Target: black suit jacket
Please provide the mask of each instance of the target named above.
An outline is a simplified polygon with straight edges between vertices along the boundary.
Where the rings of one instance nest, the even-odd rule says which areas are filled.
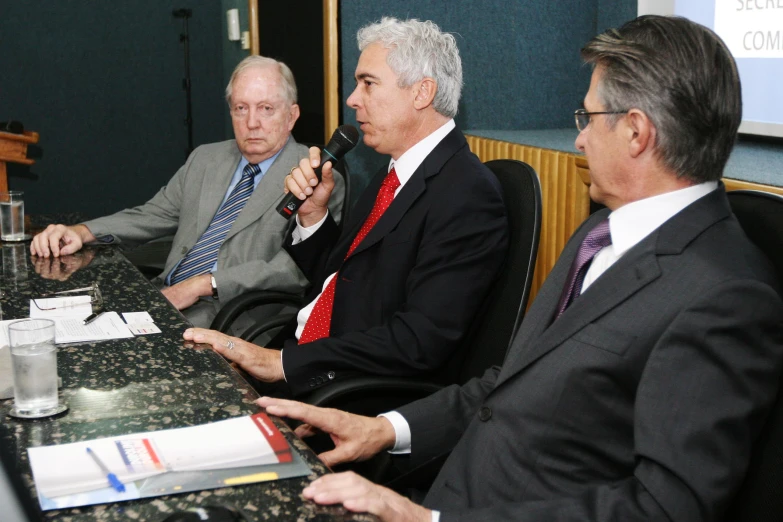
[[[325,278],[338,270],[330,337],[299,346],[293,338],[284,343],[283,364],[287,381],[294,394],[309,391],[355,373],[402,376],[422,375],[436,370],[444,365],[465,335],[503,260],[507,246],[508,224],[499,184],[495,176],[470,151],[463,135],[455,128],[436,146],[400,191],[384,214],[348,259],[344,261],[348,249],[373,206],[387,169],[374,176],[358,202],[341,234],[331,218],[310,238],[292,247],[290,236],[285,247],[314,286],[309,302],[320,293]]]
[[[424,504],[443,511],[441,521],[463,520],[566,521],[719,521],[743,478],[753,444],[776,394],[783,355],[783,304],[769,263],[746,237],[732,214],[722,187],[679,212],[629,251],[602,275],[558,319],[552,320],[572,261],[583,238],[608,211],[592,216],[571,238],[520,327],[502,369],[495,368],[461,388],[456,386],[400,409],[412,429],[412,459],[418,461],[453,449]]]

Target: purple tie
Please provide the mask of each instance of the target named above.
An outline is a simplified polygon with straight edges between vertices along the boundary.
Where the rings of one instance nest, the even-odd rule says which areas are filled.
[[[564,287],[558,306],[557,318],[559,317],[573,300],[580,295],[582,286],[586,273],[593,258],[601,249],[611,244],[611,238],[608,218],[601,222],[590,231],[584,239],[574,260],[570,269],[566,285]]]

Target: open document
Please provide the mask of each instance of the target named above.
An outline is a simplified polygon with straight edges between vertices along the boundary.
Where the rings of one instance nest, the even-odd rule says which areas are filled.
[[[116,312],[105,312],[92,322],[87,325],[83,324],[83,318],[69,318],[65,317],[53,319],[55,323],[55,344],[61,344],[127,338],[133,337],[133,334],[125,323]]]
[[[27,448],[41,507],[46,510],[155,496],[307,475],[311,470],[290,447],[284,437],[265,414],[260,413],[199,426],[134,434],[60,445]],[[88,447],[125,487],[124,493],[112,488],[106,473],[87,451]]]
[[[88,325],[83,325],[83,317],[52,317],[55,324],[55,344],[61,344],[74,343],[126,338],[132,338],[133,334],[125,323],[116,312],[107,312],[102,314],[95,320]],[[8,324],[17,320],[0,321],[0,346],[8,346],[9,342],[8,335]]]

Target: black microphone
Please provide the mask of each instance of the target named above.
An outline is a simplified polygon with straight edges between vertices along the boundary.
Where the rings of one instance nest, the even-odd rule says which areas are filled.
[[[359,134],[356,128],[351,125],[346,124],[337,128],[329,141],[322,151],[320,165],[315,169],[315,173],[320,183],[322,166],[327,162],[332,162],[333,166],[348,152],[358,143]],[[276,209],[280,215],[287,219],[291,217],[298,209],[304,201],[297,198],[294,194],[289,192],[283,199]]]

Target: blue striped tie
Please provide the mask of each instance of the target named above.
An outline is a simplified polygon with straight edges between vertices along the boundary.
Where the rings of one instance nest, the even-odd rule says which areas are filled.
[[[256,164],[249,164],[244,167],[242,177],[214,217],[208,228],[178,266],[170,278],[171,286],[194,276],[210,272],[217,259],[219,249],[236,218],[243,208],[254,190],[254,178],[260,171],[260,167]]]

